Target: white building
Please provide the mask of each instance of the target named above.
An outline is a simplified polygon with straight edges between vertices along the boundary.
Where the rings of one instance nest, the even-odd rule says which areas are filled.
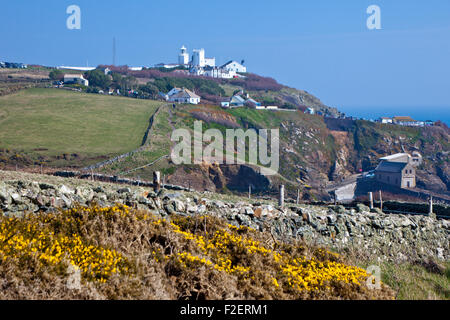
[[[381,117],[379,120],[380,123],[385,124],[391,124],[393,123],[393,119],[388,117]]]
[[[83,75],[79,74],[65,74],[64,77],[64,83],[67,84],[80,84],[85,86],[89,86],[89,81],[86,79],[84,79]]]
[[[231,79],[235,77],[236,75],[237,74],[233,71],[226,70],[218,67],[210,67],[208,66],[204,68],[203,76],[204,75],[209,77],[216,78]]]
[[[314,115],[315,113],[315,112],[314,108],[308,107],[305,111],[306,114],[309,114]]]
[[[155,64],[154,67],[157,68],[162,68],[171,69],[176,68],[182,66],[179,64],[172,64],[158,63],[160,64]]]
[[[64,66],[60,66],[56,68],[60,70],[60,69],[64,70],[64,69],[68,70],[83,71],[88,72],[86,71],[91,71],[96,69],[96,67],[80,67]]]
[[[169,100],[167,101],[179,103],[198,104],[200,103],[200,97],[194,93],[187,89],[183,88],[182,90],[172,95],[169,95]]]
[[[247,71],[246,67],[239,63],[235,61],[229,61],[221,67],[221,68],[238,73],[246,73]]]
[[[169,97],[178,93],[182,91],[184,89],[178,88],[172,88],[167,94]]]
[[[205,51],[202,47],[202,49],[197,49],[193,50],[192,60],[191,63],[193,67],[202,67],[202,68],[207,66],[214,67],[216,66],[215,58],[206,58],[205,55]]]
[[[182,50],[181,51],[178,57],[178,63],[182,65],[186,65],[189,64],[189,54],[187,52],[187,48],[183,45],[180,50]]]

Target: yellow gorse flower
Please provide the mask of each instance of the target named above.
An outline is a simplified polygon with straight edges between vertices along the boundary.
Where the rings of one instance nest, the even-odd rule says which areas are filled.
[[[173,232],[180,235],[185,239],[193,242],[204,256],[195,256],[187,252],[177,254],[177,259],[183,267],[195,268],[203,265],[222,272],[243,276],[249,279],[255,279],[250,266],[233,263],[233,252],[245,251],[249,254],[259,254],[274,261],[279,267],[278,275],[272,275],[273,286],[278,289],[284,285],[292,289],[301,291],[328,290],[332,282],[341,282],[349,284],[361,285],[368,277],[366,271],[360,268],[332,261],[319,261],[315,259],[298,258],[294,259],[283,251],[279,252],[266,248],[259,242],[244,237],[235,233],[242,231],[245,227],[236,227],[232,225],[228,225],[229,230],[219,230],[207,239],[203,236],[196,235],[188,231],[183,231],[181,227],[174,222],[170,222],[170,226]],[[327,255],[337,258],[339,255],[324,249],[317,249],[316,255],[320,257]]]
[[[56,266],[66,261],[78,268],[87,279],[103,282],[113,274],[124,272],[128,269],[126,261],[117,251],[85,243],[78,234],[55,234],[50,229],[52,223],[56,221],[56,214],[46,215],[28,215],[21,219],[3,217],[0,224],[0,260],[15,259],[28,256],[35,257],[43,264]],[[125,206],[117,206],[110,208],[100,208],[95,206],[90,208],[76,208],[59,213],[66,222],[76,223],[85,214],[89,215],[102,214],[111,216],[117,214],[124,216],[129,214],[129,208]]]

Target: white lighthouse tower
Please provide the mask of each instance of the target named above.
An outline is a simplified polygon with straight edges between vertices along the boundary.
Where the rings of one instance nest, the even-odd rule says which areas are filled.
[[[180,50],[182,50],[181,51],[178,58],[178,63],[183,65],[187,65],[189,62],[189,54],[187,52],[187,48],[183,45]]]
[[[194,51],[193,49],[192,64],[193,66],[200,67],[204,68],[206,64],[205,59],[205,50],[203,49],[195,49]]]

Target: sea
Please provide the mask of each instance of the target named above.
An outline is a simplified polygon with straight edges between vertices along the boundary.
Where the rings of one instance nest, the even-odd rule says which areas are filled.
[[[408,116],[416,120],[423,121],[429,120],[434,121],[440,120],[450,127],[450,106],[446,107],[349,107],[341,106],[337,107],[339,111],[343,112],[348,116],[352,116],[369,120],[375,120],[381,117]]]

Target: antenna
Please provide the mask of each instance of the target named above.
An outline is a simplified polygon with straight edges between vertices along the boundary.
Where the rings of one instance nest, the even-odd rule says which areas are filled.
[[[114,36],[113,38],[113,66],[117,65],[116,64],[116,40]]]

